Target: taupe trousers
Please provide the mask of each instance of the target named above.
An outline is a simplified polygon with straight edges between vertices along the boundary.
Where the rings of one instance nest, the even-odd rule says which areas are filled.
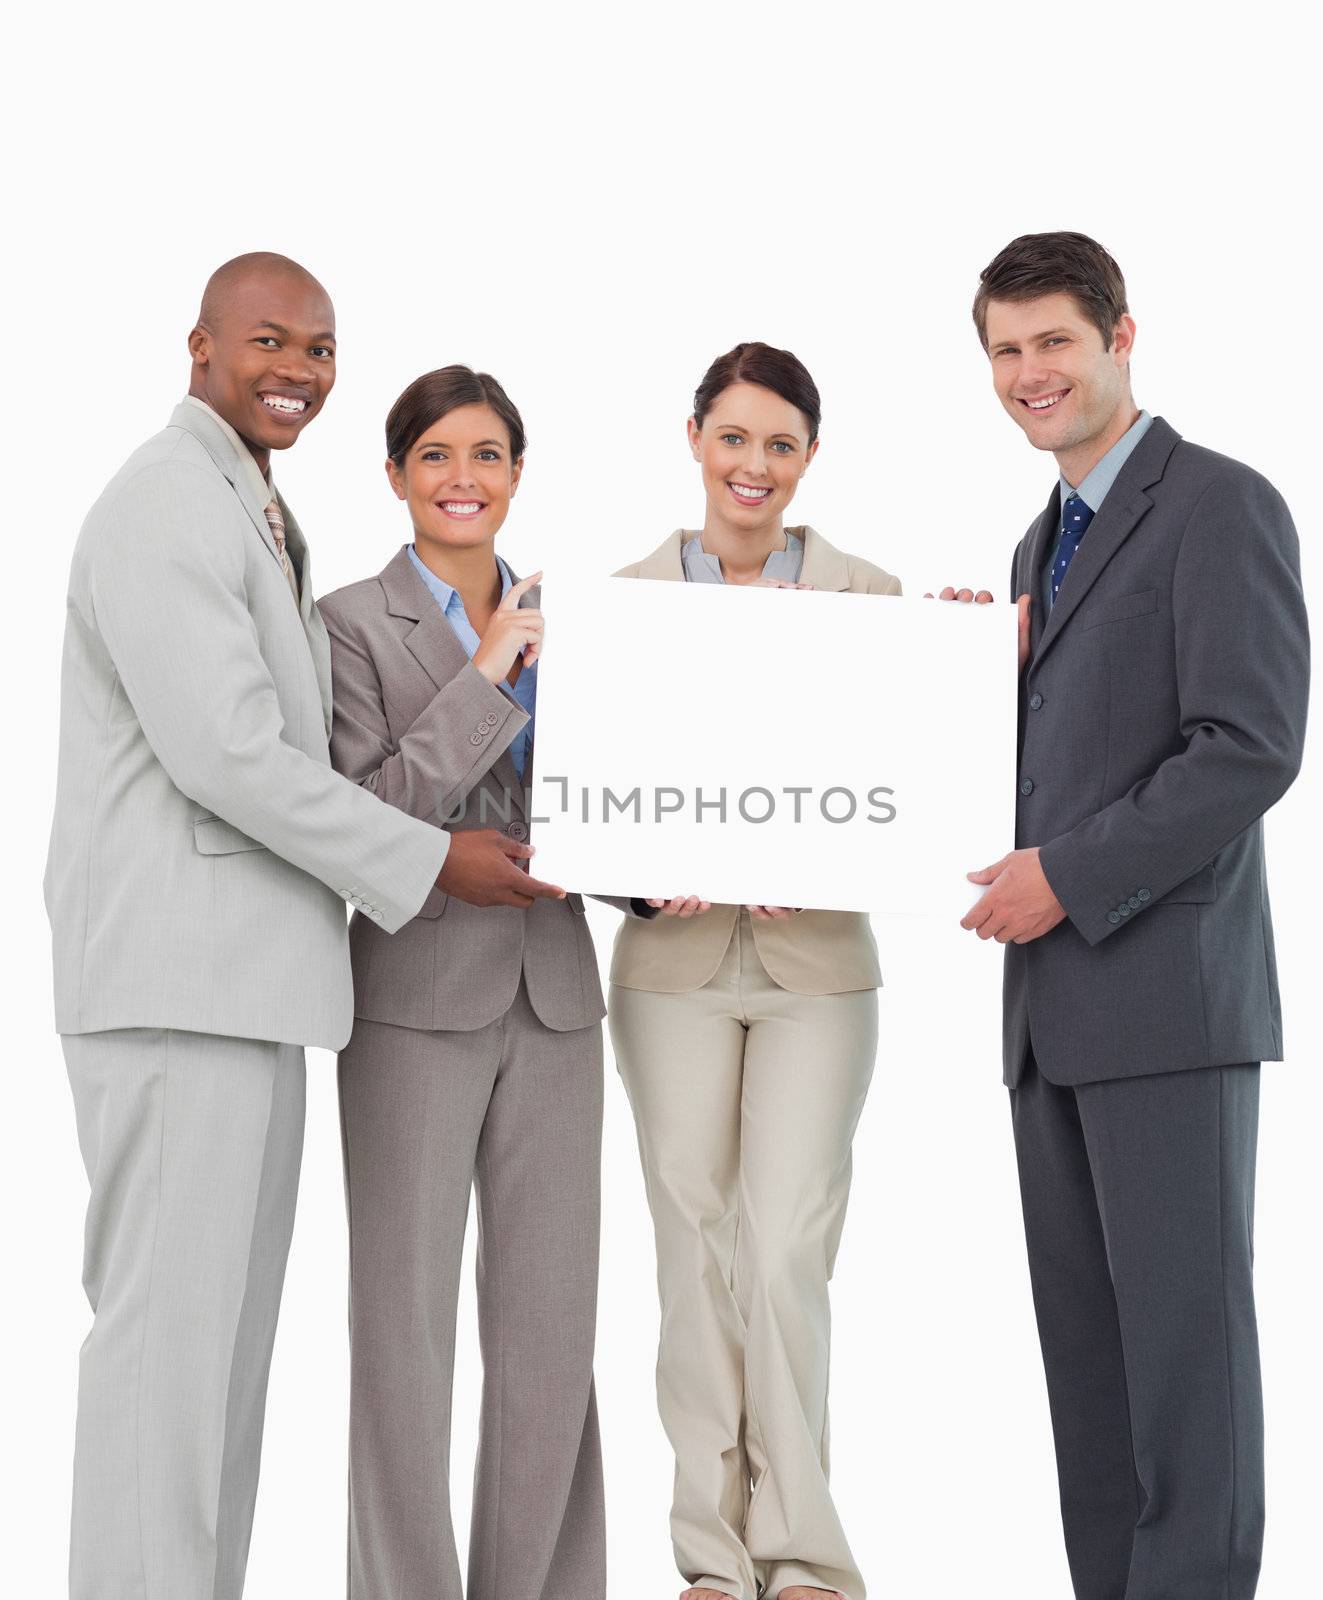
[[[339,1062],[351,1259],[351,1363],[349,1595],[356,1600],[604,1600],[605,1572],[600,1446],[592,1375],[598,1254],[602,1065],[601,1024],[559,1031],[538,1019],[522,980],[510,1009],[480,1029],[429,1031],[359,1019]],[[475,1476],[467,1588],[461,1581],[450,1515],[448,1471],[456,1315],[466,1214],[472,1188],[477,1195],[479,1328],[484,1367],[480,1441]]]
[[[828,1489],[829,1285],[849,1194],[852,1140],[871,1078],[877,1039],[877,991],[800,995],[773,982],[759,957],[749,912],[740,912],[716,974],[700,988],[672,994],[612,985],[609,1014],[616,1057],[634,1112],[657,1245],[661,1330],[657,1374],[659,1410],[677,1459],[671,1530],[678,1564],[687,1581],[749,1600],[799,1583],[836,1590],[855,1600],[865,1592]]]

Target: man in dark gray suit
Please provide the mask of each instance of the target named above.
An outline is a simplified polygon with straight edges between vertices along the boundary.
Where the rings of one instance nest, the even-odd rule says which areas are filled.
[[[1015,552],[1011,589],[1022,610],[1016,850],[970,879],[988,887],[962,924],[1006,945],[1004,1042],[1034,1297],[1047,1376],[1069,1562],[1079,1600],[1250,1600],[1258,1581],[1263,1521],[1262,1407],[1251,1268],[1259,1061],[1282,1058],[1280,1012],[1265,874],[1262,815],[1287,789],[1300,766],[1308,690],[1308,639],[1294,526],[1280,495],[1251,468],[1184,441],[1168,423],[1135,408],[1128,372],[1135,331],[1120,270],[1099,244],[1077,233],[1018,237],[983,272],[973,311],[1001,402],[1035,447],[1054,452],[1060,480]]]

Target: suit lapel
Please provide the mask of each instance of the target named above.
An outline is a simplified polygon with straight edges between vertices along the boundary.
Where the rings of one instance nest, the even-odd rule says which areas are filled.
[[[849,589],[849,571],[844,555],[811,527],[805,525],[785,530],[802,538],[804,543],[800,581],[811,585],[814,589],[840,593]]]
[[[286,544],[299,576],[298,609],[305,633],[309,640],[328,738],[332,727],[333,706],[329,643],[324,624],[314,602],[314,591],[310,568],[310,553],[306,539],[282,495],[277,491],[276,498],[285,522]]]
[[[408,547],[404,545],[378,577],[386,596],[388,611],[393,616],[413,621],[415,626],[404,633],[403,642],[438,690],[450,682],[466,663],[468,657],[440,607],[413,565]]]
[[[1033,665],[1040,661],[1073,616],[1095,582],[1153,504],[1146,490],[1161,479],[1171,453],[1180,437],[1160,416],[1154,421],[1121,470],[1071,562],[1067,576],[1047,618],[1033,654]],[[1035,540],[1036,564],[1030,578],[1037,581],[1047,549]],[[1044,531],[1044,522],[1040,522],[1039,533]]]
[[[415,624],[403,634],[403,642],[438,690],[451,681],[470,660],[440,606],[414,566],[405,545],[379,575],[390,614]],[[494,780],[511,795],[521,816],[525,813],[523,788],[508,748],[489,769]],[[539,606],[541,586],[535,586],[522,597],[521,606]],[[524,773],[531,773],[531,746]]]
[[[508,746],[497,759],[490,770],[494,779],[503,791],[513,797],[515,807],[521,816],[526,818],[527,809],[525,788],[532,776],[536,722],[534,718],[533,729],[525,759],[523,780],[519,775]],[[533,585],[520,600],[520,608],[528,607],[536,609],[540,606],[540,585]],[[520,581],[511,568],[511,575],[515,582]]]
[[[1056,485],[1028,543],[1027,549],[1028,569],[1022,572],[1018,592],[1031,594],[1031,654],[1037,653],[1046,625],[1046,619],[1041,596],[1042,586],[1040,579],[1043,565],[1059,528],[1060,508],[1059,485]]]
[[[220,428],[197,406],[181,403],[172,414],[171,425],[180,427],[192,434],[205,448],[218,468],[234,490],[272,557],[280,568],[279,554],[265,512],[265,504],[258,504],[246,472],[242,470],[233,445]]]

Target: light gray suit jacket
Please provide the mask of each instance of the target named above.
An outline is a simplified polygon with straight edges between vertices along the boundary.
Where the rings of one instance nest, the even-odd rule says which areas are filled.
[[[387,805],[332,772],[328,747],[331,708],[329,646],[311,594],[306,544],[284,502],[288,548],[302,571],[302,600],[296,607],[261,506],[221,428],[196,406],[179,405],[168,427],[132,455],[91,509],[72,561],[62,673],[59,774],[45,890],[53,932],[57,1029],[67,1034],[146,1025],[337,1048],[349,1037],[353,1014],[344,902],[351,902],[390,932],[413,916],[441,868],[447,837]]]
[[[345,587],[318,601],[330,634],[334,675],[333,759],[338,770],[401,810],[439,826],[439,814],[451,829],[497,828],[521,843],[531,839],[526,787],[532,783],[534,750],[529,748],[522,783],[507,749],[528,718],[513,696],[478,672],[413,564],[405,546],[377,576]],[[397,1026],[465,1031],[487,1026],[510,1009],[522,978],[541,1022],[558,1032],[590,1026],[606,1012],[582,897],[572,892],[562,901],[538,898],[530,908],[475,907],[434,890],[410,925],[388,940],[371,920],[356,915],[351,928],[356,1015]],[[614,897],[597,897],[643,921],[655,915],[649,908]],[[535,586],[520,603],[536,608],[541,594]]]

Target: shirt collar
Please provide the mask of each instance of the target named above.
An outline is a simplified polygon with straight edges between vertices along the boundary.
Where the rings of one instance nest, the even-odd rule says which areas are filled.
[[[1092,512],[1097,513],[1125,463],[1144,435],[1153,419],[1146,411],[1141,411],[1135,422],[1091,470],[1078,487],[1071,486],[1064,477],[1060,478],[1061,505],[1073,495],[1082,500]]]
[[[701,533],[683,543],[681,551],[682,566],[687,580],[693,582],[724,583],[719,558],[703,549]],[[787,530],[785,547],[768,553],[761,576],[789,582],[798,582],[802,567],[804,543],[802,539]]]
[[[271,476],[262,473],[244,440],[229,422],[199,397],[190,394],[185,396],[185,403],[192,404],[207,413],[219,427],[236,451],[237,460],[261,506],[265,508],[277,495]]]
[[[418,555],[414,545],[410,544],[407,548],[409,558],[444,613],[453,607],[463,612],[463,603],[456,589],[429,569]],[[501,581],[501,594],[503,599],[515,582],[511,573],[498,553],[496,558]]]

